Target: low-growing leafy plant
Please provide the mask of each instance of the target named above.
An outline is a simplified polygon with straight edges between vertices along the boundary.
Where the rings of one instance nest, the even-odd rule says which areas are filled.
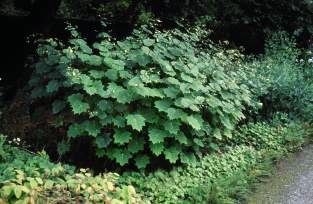
[[[3,148],[7,154],[4,160],[0,164],[0,203],[75,203],[79,202],[88,203],[116,203],[114,204],[126,203],[131,204],[144,203],[131,185],[117,185],[118,174],[108,173],[94,176],[90,171],[83,169],[76,171],[74,167],[66,165],[56,164],[50,162],[44,152],[40,155],[32,154],[11,146],[4,145]]]
[[[293,121],[288,118],[286,114],[276,113],[273,118],[273,119],[268,122],[263,122],[249,123],[242,126],[233,132],[233,137],[225,140],[224,145],[234,146],[239,145],[243,145],[250,146],[258,150],[263,150],[261,149],[279,151],[283,148],[287,147],[291,150],[296,150],[309,139],[310,129],[306,127],[306,125]]]
[[[234,201],[233,199],[227,198],[225,194],[221,194],[219,189],[216,189],[218,181],[223,178],[227,178],[235,175],[239,172],[247,170],[257,163],[260,155],[255,149],[244,146],[239,146],[233,148],[221,155],[217,154],[207,155],[194,165],[192,165],[182,168],[177,168],[169,172],[160,170],[150,174],[132,173],[127,173],[120,177],[120,182],[124,184],[132,183],[150,202],[155,203],[207,203],[211,200],[211,203],[222,203],[222,201],[230,200]]]
[[[245,125],[238,130],[234,132],[234,136],[231,140],[236,144],[231,144],[233,145],[244,144],[248,146],[251,146],[259,150],[262,149],[272,149],[279,148],[281,147],[283,142],[284,142],[284,136],[285,128],[280,126],[274,127],[264,122],[259,122],[255,124],[249,124]]]
[[[289,124],[287,123],[276,125],[260,122],[255,124],[249,124],[240,128],[235,134],[232,142],[228,142],[228,146],[223,153],[219,154],[218,153],[204,156],[200,161],[193,165],[175,168],[169,172],[161,170],[149,174],[139,173],[124,173],[119,180],[122,184],[132,184],[143,194],[145,198],[153,203],[232,203],[244,203],[248,196],[253,185],[271,174],[271,172],[274,162],[281,158],[289,152],[293,151],[300,147],[304,143],[304,139],[308,138],[310,129],[298,124],[293,123]]]
[[[146,27],[141,30],[136,30],[133,35],[122,41],[116,42],[107,35],[102,33],[102,39],[91,47],[72,29],[73,39],[69,41],[70,45],[66,47],[58,42],[51,40],[40,45],[38,49],[39,60],[34,67],[34,72],[29,84],[32,89],[32,97],[37,100],[42,97],[55,99],[52,105],[53,113],[61,115],[70,107],[72,112],[72,118],[63,121],[68,127],[67,134],[69,138],[77,138],[83,136],[92,137],[96,153],[100,157],[106,156],[121,165],[134,162],[138,168],[145,168],[153,158],[162,156],[171,163],[193,163],[202,151],[208,149],[213,140],[219,140],[225,137],[231,137],[231,132],[238,121],[244,118],[243,111],[246,105],[251,105],[251,96],[246,86],[238,79],[243,76],[228,68],[233,64],[229,61],[222,61],[219,54],[207,54],[196,48],[198,37],[197,32],[185,34],[177,30],[172,31],[151,33]]]

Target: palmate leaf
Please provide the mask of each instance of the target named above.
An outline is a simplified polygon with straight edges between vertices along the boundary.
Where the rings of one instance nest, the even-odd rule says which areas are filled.
[[[167,82],[173,85],[179,85],[182,83],[178,82],[180,81],[173,77],[169,77],[165,80],[167,80]]]
[[[112,83],[109,83],[107,87],[107,92],[112,96],[110,97],[116,98],[114,97],[115,95],[115,94],[124,90],[125,90],[125,88],[116,84],[115,82],[110,82]]]
[[[76,54],[79,59],[83,62],[89,65],[96,66],[100,66],[102,64],[102,60],[101,57],[100,57],[96,55],[86,54],[81,52],[77,52]]]
[[[39,62],[35,64],[35,69],[37,74],[45,74],[49,72],[50,72],[53,67],[54,66],[49,66],[46,62],[40,61],[42,62]]]
[[[181,162],[189,165],[193,165],[195,164],[197,160],[195,155],[192,153],[186,153],[182,152],[181,154],[180,152],[180,158]]]
[[[80,124],[74,123],[75,124],[71,124],[68,129],[67,132],[68,137],[76,138],[76,137],[80,136],[83,132],[83,131]]]
[[[161,155],[164,150],[164,143],[155,143],[157,144],[150,143],[149,148],[150,146],[150,149],[154,155],[159,156]]]
[[[174,146],[172,146],[168,148],[165,148],[164,153],[165,157],[170,163],[174,163],[178,160],[180,152],[181,152],[181,147],[176,145]]]
[[[128,143],[131,139],[132,138],[131,136],[132,134],[130,132],[121,130],[116,130],[114,136],[113,134],[114,142],[115,143],[121,145]]]
[[[86,132],[91,136],[96,137],[99,133],[100,135],[101,129],[100,123],[99,125],[96,121],[89,120],[87,120],[82,123],[81,124],[81,129]]]
[[[108,149],[106,153],[109,158],[113,159],[119,164],[122,166],[123,166],[128,163],[129,160],[132,156],[129,151],[125,150],[126,149],[116,148],[111,148],[113,149]]]
[[[147,55],[141,51],[142,52],[138,52],[134,57],[133,60],[136,62],[141,66],[145,66],[151,62],[151,57]]]
[[[221,131],[217,128],[216,127],[213,133],[213,136],[217,139],[221,140],[222,138]]]
[[[101,135],[97,136],[95,140],[95,143],[98,149],[99,147],[100,149],[108,147],[112,140],[109,136],[110,135],[104,134],[106,135]]]
[[[160,76],[156,74],[152,74],[152,73],[146,70],[141,70],[140,73],[140,79],[141,79],[143,83],[147,84],[152,83],[160,83],[163,81],[160,78]]]
[[[124,69],[125,64],[124,62],[120,60],[116,60],[111,58],[105,58],[104,60],[103,58],[103,63],[108,67],[116,70],[120,70],[119,71]]]
[[[131,90],[127,90],[126,89],[122,90],[121,91],[116,93],[115,96],[116,100],[120,103],[123,104],[127,104],[135,100],[134,95],[134,94]]]
[[[186,81],[187,82],[191,83],[197,79],[193,78],[190,76],[184,73],[181,73],[181,76],[182,80]]]
[[[132,74],[128,71],[124,70],[120,71],[119,70],[119,75],[121,79],[128,79],[132,78]]]
[[[133,153],[133,154],[138,152],[144,149],[144,145],[145,143],[143,139],[139,138],[133,137],[131,141],[129,142],[127,147],[129,152]]]
[[[196,102],[194,98],[192,97],[182,97],[180,98],[175,101],[175,105],[182,108],[188,108],[194,111],[200,111],[200,109],[199,108],[195,102]]]
[[[155,110],[148,108],[141,108],[141,110],[137,112],[140,114],[146,119],[145,123],[157,124],[161,118],[158,112]]]
[[[215,97],[210,95],[210,96],[207,97],[207,103],[211,106],[209,107],[216,108],[219,106],[223,106],[221,102],[218,98]]]
[[[225,127],[228,129],[231,129],[229,130],[233,129],[233,125],[230,120],[228,116],[221,116],[220,118],[221,122],[224,126]]]
[[[159,129],[155,128],[150,128],[148,132],[149,139],[153,144],[162,143],[163,143],[165,138],[170,136],[169,132]]]
[[[134,99],[134,95],[132,91],[126,89],[121,86],[120,86],[115,83],[110,83],[107,89],[107,93],[113,98],[114,98],[120,103],[124,104],[132,102]]]
[[[105,72],[105,76],[109,79],[113,81],[116,81],[118,78],[118,70],[114,69],[109,69]]]
[[[197,130],[201,130],[202,126],[203,126],[203,122],[204,122],[200,115],[192,115],[185,117],[182,119],[194,129]]]
[[[116,127],[123,128],[126,126],[126,121],[124,117],[120,116],[117,116],[112,119],[113,123]]]
[[[95,115],[97,117],[100,119],[100,123],[103,125],[106,125],[112,122],[112,117],[110,117],[110,121],[107,120],[108,116],[109,117],[107,113],[106,112],[102,110],[98,110]]]
[[[94,95],[96,94],[101,96],[104,97],[106,96],[106,92],[104,91],[104,87],[101,81],[99,80],[91,80],[90,83],[84,83],[83,89],[90,95]]]
[[[172,101],[168,99],[163,99],[165,100],[159,100],[154,102],[154,106],[158,109],[158,111],[162,112],[166,112],[171,106],[173,103]]]
[[[94,78],[95,79],[100,79],[104,77],[105,76],[105,72],[104,71],[94,70],[90,70],[89,72],[90,76]]]
[[[181,144],[187,145],[188,143],[188,139],[183,132],[179,132],[179,133],[175,135],[175,139]]]
[[[180,129],[181,122],[177,120],[171,120],[173,121],[168,120],[163,123],[164,129],[168,131],[169,133],[173,134],[177,134]]]
[[[59,81],[55,80],[50,80],[46,87],[47,94],[48,93],[52,93],[58,91],[59,87],[60,89],[61,83]]]
[[[178,94],[179,94],[180,90],[173,87],[167,87],[169,88],[164,88],[163,91],[166,96],[170,98],[176,99]]]
[[[86,133],[91,136],[95,137],[100,134],[101,130],[101,125],[99,124],[95,121],[89,120],[87,120],[79,124],[77,123],[75,123],[69,126],[67,133],[68,136],[71,137],[76,138],[74,137],[80,136],[85,133]]]
[[[143,87],[144,85],[140,77],[138,76],[133,77],[131,80],[128,81],[128,86],[137,87]]]
[[[133,90],[139,95],[145,97],[151,97],[164,98],[164,96],[160,90],[155,88],[152,88],[140,86],[138,87],[132,87],[132,91]]]
[[[194,138],[193,141],[196,145],[200,147],[204,147],[204,144],[202,140],[197,138]]]
[[[150,163],[150,160],[148,156],[144,155],[139,155],[135,157],[135,164],[139,169],[143,169],[147,167],[146,166]]]
[[[69,41],[71,42],[70,43],[77,46],[85,53],[90,54],[92,53],[92,49],[87,45],[87,42],[82,39],[73,39]]]
[[[167,115],[170,120],[180,119],[185,117],[188,115],[185,112],[180,109],[170,108],[169,107],[166,111]]]
[[[80,114],[88,111],[90,107],[88,103],[83,102],[83,95],[81,94],[73,94],[68,97],[68,101],[71,107],[73,112],[75,113],[73,114]]]
[[[145,118],[140,114],[130,114],[126,116],[127,124],[128,125],[130,125],[134,130],[141,131],[142,129],[145,125]]]
[[[98,108],[103,111],[110,113],[113,107],[113,103],[111,101],[107,100],[100,100],[97,105]]]
[[[159,63],[160,66],[163,72],[170,76],[174,77],[176,74],[176,73],[173,68],[171,64],[169,62],[162,59],[158,57],[154,57],[153,59],[158,63]]]

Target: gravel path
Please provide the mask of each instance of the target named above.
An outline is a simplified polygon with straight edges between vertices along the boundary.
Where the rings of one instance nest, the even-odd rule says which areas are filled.
[[[268,182],[260,186],[256,191],[255,195],[249,200],[248,204],[313,204],[313,145],[309,145],[300,152],[290,156],[279,163],[276,173],[272,176]]]

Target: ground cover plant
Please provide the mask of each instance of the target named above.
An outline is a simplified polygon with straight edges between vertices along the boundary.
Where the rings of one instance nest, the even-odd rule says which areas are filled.
[[[72,166],[51,163],[48,157],[45,153],[33,154],[9,145],[5,144],[5,138],[2,134],[0,137],[0,154],[1,158],[0,171],[0,203],[19,203],[23,204],[30,203],[70,203],[85,202],[98,203],[142,203],[141,199],[132,186],[120,185],[116,183],[118,175],[113,173],[109,173],[100,175],[92,176],[91,172],[85,169],[77,170]]]
[[[169,172],[160,170],[154,173],[149,174],[131,173],[126,173],[119,179],[123,184],[131,183],[147,198],[153,203],[243,203],[249,194],[251,187],[256,183],[269,175],[275,161],[288,153],[297,149],[306,141],[311,140],[312,134],[312,127],[305,125],[288,123],[274,124],[273,121],[269,123],[260,122],[248,124],[240,129],[234,134],[239,137],[233,138],[223,153],[204,156],[197,164],[182,168],[176,168]]]

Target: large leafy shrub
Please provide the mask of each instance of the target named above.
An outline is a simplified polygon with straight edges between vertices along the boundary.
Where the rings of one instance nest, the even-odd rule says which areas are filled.
[[[64,46],[57,42],[43,43],[38,49],[39,60],[34,67],[34,72],[29,84],[32,89],[32,97],[36,100],[43,98],[55,99],[52,104],[52,111],[56,114],[69,113],[67,107],[71,107],[71,117],[67,116],[62,122],[64,127],[69,126],[67,133],[69,139],[84,136],[92,137],[98,157],[106,156],[123,166],[133,160],[139,169],[145,167],[152,157],[163,156],[171,163],[179,161],[185,163],[191,162],[205,150],[216,140],[231,136],[231,132],[237,122],[244,117],[242,112],[245,105],[251,105],[250,93],[247,88],[242,82],[240,74],[231,69],[236,63],[221,57],[221,53],[208,54],[196,48],[199,30],[195,29],[193,33],[184,34],[177,30],[162,33],[158,32],[153,33],[143,27],[143,31],[135,31],[133,35],[122,41],[116,42],[107,35],[102,33],[102,38],[91,47],[73,30],[74,38],[70,40],[68,46]]]

